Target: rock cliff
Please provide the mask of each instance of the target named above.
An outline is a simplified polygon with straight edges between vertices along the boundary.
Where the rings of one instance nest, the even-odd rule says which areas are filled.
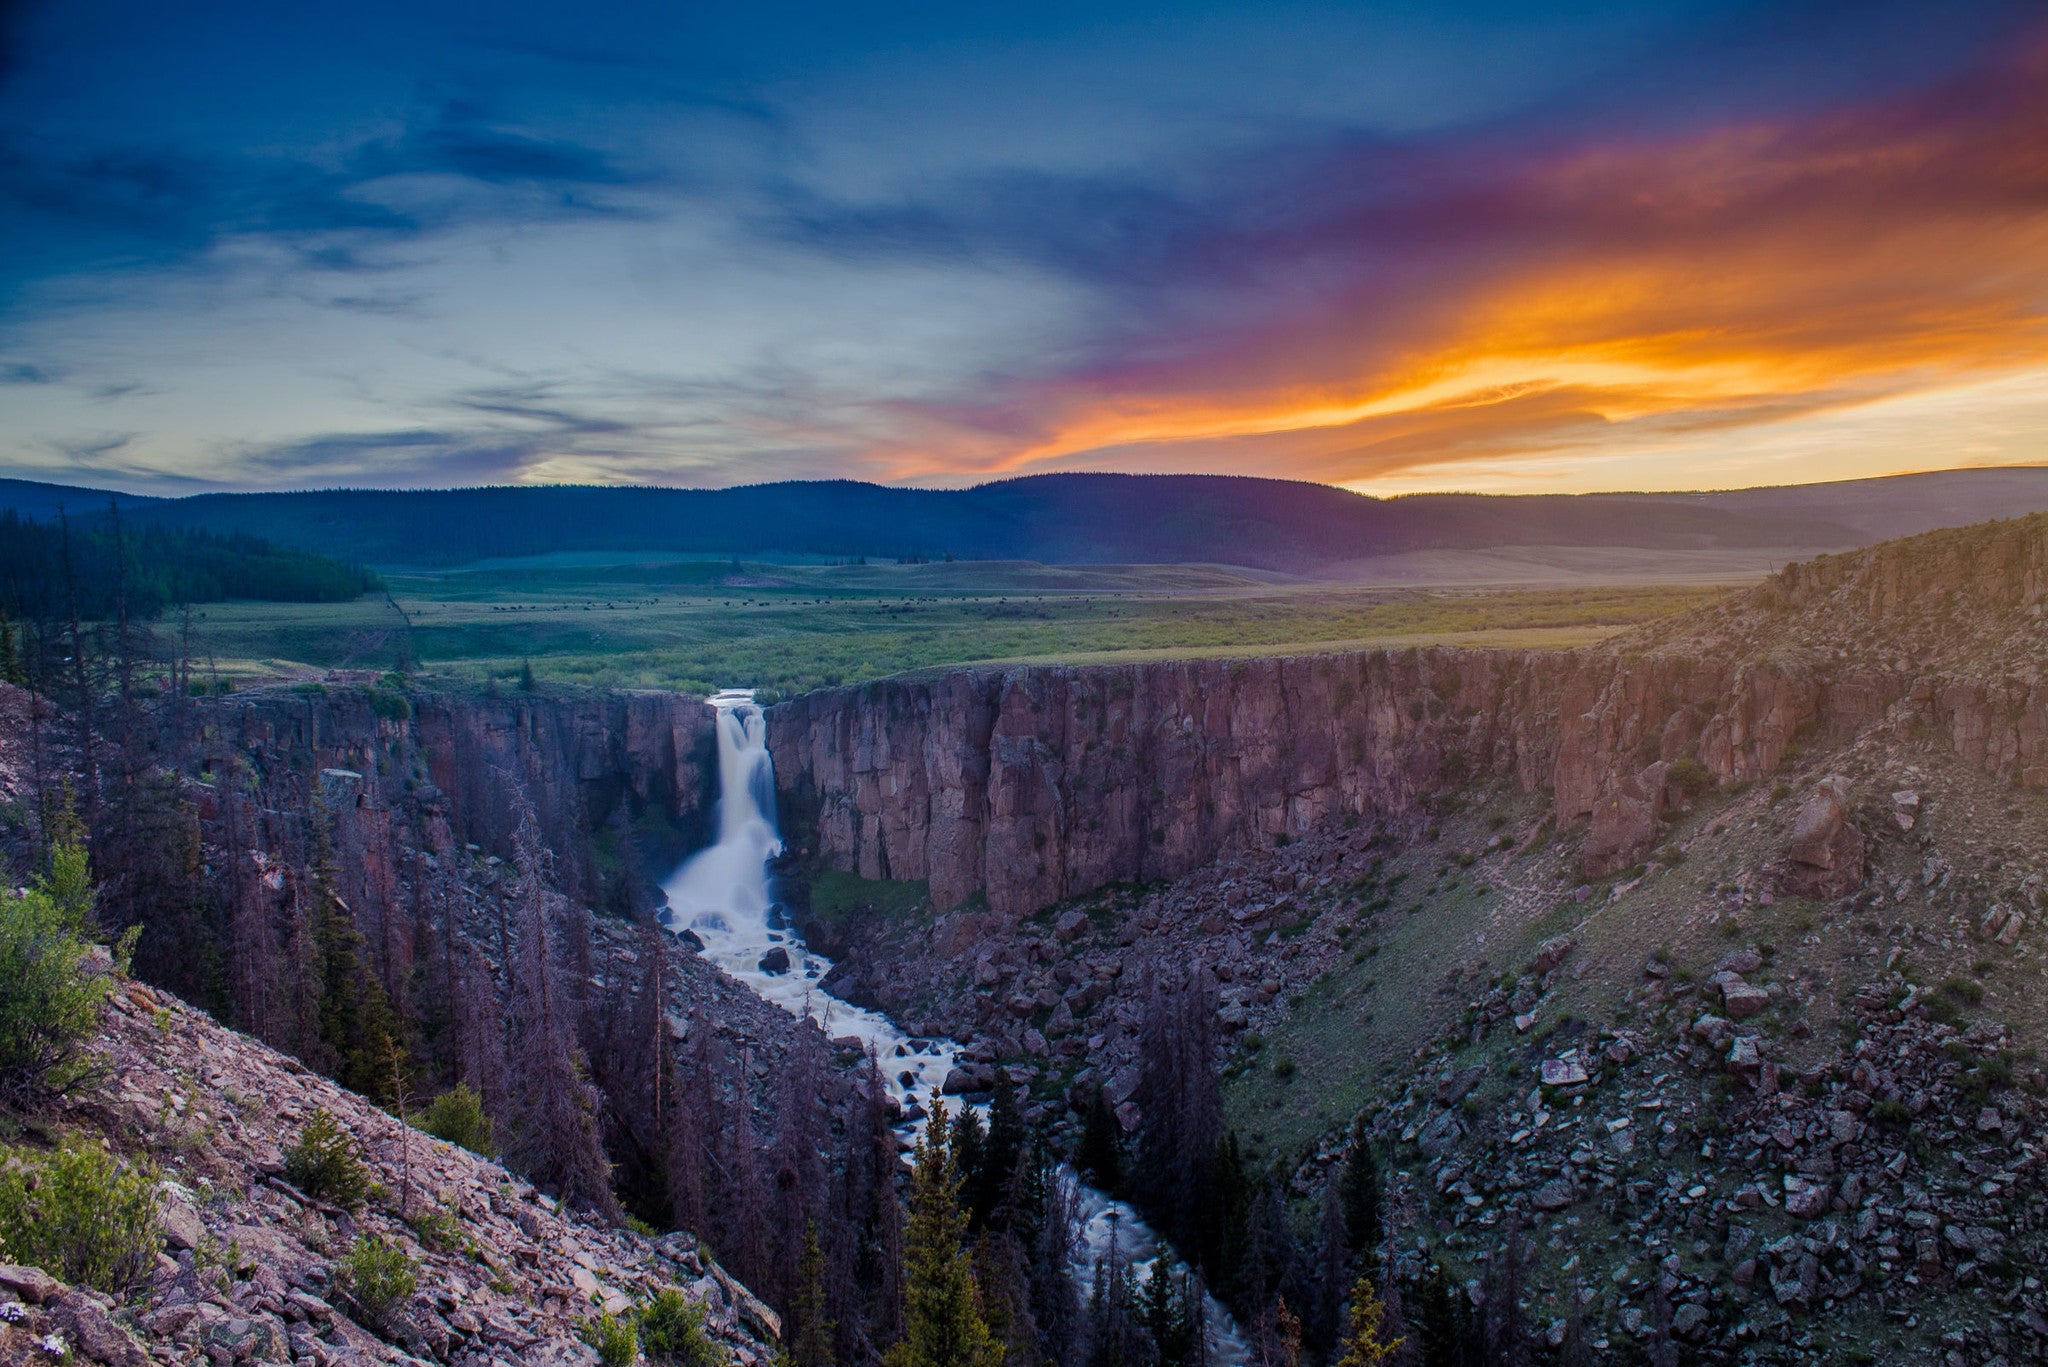
[[[2048,785],[2048,686],[2019,674],[1918,673],[1870,665],[1837,667],[1813,658],[1715,657],[1669,645],[1646,653],[1622,646],[1576,652],[1406,650],[1274,659],[969,672],[811,693],[772,709],[770,736],[785,802],[819,862],[872,878],[926,880],[942,909],[984,893],[990,910],[1017,917],[1110,883],[1180,876],[1233,845],[1268,845],[1343,821],[1425,825],[1431,798],[1478,780],[1545,794],[1560,825],[1597,815],[1614,823],[1588,871],[1600,874],[1636,861],[1651,848],[1662,806],[1639,789],[1648,766],[1690,760],[1718,785],[1748,783],[1773,772],[1806,733],[1841,741],[1878,725],[1925,729],[1982,769],[2033,786]]]

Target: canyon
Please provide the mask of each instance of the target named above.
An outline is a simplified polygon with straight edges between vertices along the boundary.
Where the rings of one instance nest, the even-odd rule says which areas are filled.
[[[1990,1364],[2048,1346],[2048,1301],[2015,1279],[2048,1215],[2029,1194],[2042,1115],[2035,926],[2048,867],[2048,516],[1929,534],[1795,565],[1714,605],[1578,651],[1412,649],[1261,659],[957,671],[808,693],[761,715],[784,842],[773,892],[837,962],[824,987],[901,1025],[889,1038],[932,1063],[918,1083],[978,1101],[1013,1090],[1024,1121],[1070,1152],[1097,1096],[1133,1137],[1148,1123],[1138,1089],[1152,984],[1180,976],[1213,994],[1229,1119],[1299,1203],[1316,1201],[1362,1142],[1386,1154],[1397,1269],[1412,1282],[1440,1258],[1479,1275],[1538,1240],[1526,1307],[1561,1345],[1582,1317],[1617,1343],[1687,1343],[1713,1360],[1798,1360],[1856,1316],[1919,1317],[1970,1289],[1996,1289],[2002,1309],[1957,1316],[1946,1360]],[[649,692],[440,692],[400,679],[156,701],[144,727],[101,739],[127,788],[166,784],[156,808],[230,935],[220,967],[180,978],[167,863],[107,849],[105,904],[143,929],[136,969],[290,1054],[320,1044],[262,984],[319,898],[331,895],[362,940],[362,962],[458,1077],[500,1010],[515,1017],[535,935],[559,964],[621,1193],[660,1201],[675,1098],[645,1079],[702,1068],[720,1154],[780,1152],[815,1125],[828,1181],[876,1195],[859,1140],[913,1099],[885,1096],[853,1043],[810,1028],[800,983],[769,983],[787,1012],[748,991],[779,969],[721,971],[700,937],[648,938],[667,872],[712,841],[718,791],[717,714],[699,698]],[[23,743],[33,698],[5,691],[0,799],[25,811],[53,758]],[[789,1298],[787,1247],[751,1259],[771,1304]],[[811,893],[838,878],[839,910],[810,918]],[[577,1353],[567,1304],[543,1328]],[[761,1331],[725,1314],[736,1349]],[[517,1107],[501,1076],[489,1104]]]

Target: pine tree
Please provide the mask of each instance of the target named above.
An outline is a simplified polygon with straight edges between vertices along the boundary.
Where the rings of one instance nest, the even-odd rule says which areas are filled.
[[[1197,1299],[1191,1273],[1185,1269],[1170,1269],[1162,1258],[1155,1261],[1146,1278],[1141,1293],[1141,1313],[1144,1326],[1151,1338],[1159,1367],[1194,1367],[1199,1346],[1197,1322],[1192,1307]]]
[[[1218,1143],[1211,1165],[1209,1188],[1197,1213],[1196,1238],[1198,1261],[1221,1298],[1234,1302],[1243,1287],[1242,1266],[1246,1258],[1251,1193],[1236,1132],[1227,1131]]]
[[[1160,965],[1153,970],[1145,1003],[1139,1046],[1140,1076],[1133,1096],[1142,1117],[1131,1178],[1132,1191],[1143,1208],[1176,1240],[1185,1242],[1192,1231],[1209,1182],[1209,1167],[1223,1124],[1216,1065],[1214,985],[1206,967],[1200,965],[1176,973]]]
[[[1361,1275],[1353,1286],[1349,1310],[1349,1328],[1343,1342],[1344,1354],[1336,1367],[1383,1367],[1394,1360],[1404,1341],[1398,1337],[1387,1337],[1384,1324],[1385,1308],[1370,1278]]]
[[[1483,1283],[1485,1310],[1483,1319],[1486,1359],[1490,1367],[1528,1367],[1533,1351],[1532,1335],[1522,1313],[1520,1304],[1526,1281],[1528,1246],[1517,1222],[1510,1222],[1501,1248],[1488,1265]]]
[[[795,1295],[790,1309],[794,1330],[793,1344],[789,1359],[790,1367],[834,1367],[833,1338],[836,1324],[828,1318],[823,1275],[824,1263],[816,1221],[806,1226]]]
[[[1361,1120],[1357,1134],[1338,1183],[1345,1235],[1350,1249],[1364,1259],[1380,1244],[1383,1219],[1383,1187],[1377,1161]]]
[[[969,1257],[962,1244],[968,1219],[960,1201],[960,1179],[950,1140],[950,1125],[942,1101],[934,1094],[930,1118],[916,1148],[910,1195],[910,1215],[905,1240],[905,1337],[886,1354],[887,1367],[999,1367],[1004,1354],[981,1315]]]
[[[1096,1187],[1113,1195],[1120,1190],[1123,1182],[1123,1156],[1119,1127],[1101,1088],[1097,1086],[1090,1097],[1084,1116],[1084,1128],[1076,1153],[1076,1168]]]
[[[1326,1354],[1339,1340],[1351,1259],[1337,1183],[1327,1185],[1322,1203],[1314,1284],[1315,1296],[1310,1308],[1307,1327],[1309,1344],[1320,1354]]]
[[[1432,1263],[1423,1278],[1418,1297],[1417,1339],[1422,1367],[1465,1367],[1479,1362],[1482,1345],[1468,1309],[1468,1302],[1462,1290],[1453,1286],[1440,1265]]]

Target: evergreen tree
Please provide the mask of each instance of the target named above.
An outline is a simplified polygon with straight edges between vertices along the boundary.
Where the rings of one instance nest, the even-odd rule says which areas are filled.
[[[1111,1235],[1106,1253],[1096,1263],[1088,1310],[1088,1344],[1087,1367],[1145,1367],[1149,1346],[1130,1276],[1130,1268],[1112,1215]]]
[[[1008,1202],[1028,1132],[1018,1112],[1014,1097],[1008,1087],[997,1087],[991,1104],[989,1121],[980,1159],[971,1173],[963,1169],[963,1189],[974,1229],[990,1223],[1007,1227],[1013,1212],[998,1210]]]
[[[1349,1327],[1343,1342],[1344,1354],[1335,1367],[1382,1367],[1393,1362],[1404,1341],[1398,1337],[1389,1337],[1384,1323],[1385,1308],[1370,1278],[1360,1275],[1352,1290],[1349,1312]]]
[[[1528,1367],[1534,1350],[1533,1338],[1520,1306],[1526,1281],[1528,1246],[1517,1222],[1510,1221],[1502,1247],[1489,1262],[1483,1282],[1485,1312],[1483,1318],[1485,1358],[1490,1367]]]
[[[1063,1365],[1071,1361],[1080,1335],[1081,1309],[1071,1269],[1079,1240],[1075,1203],[1076,1193],[1062,1177],[1042,1137],[1038,1137],[1013,1178],[1013,1230],[1026,1249],[1032,1313],[1044,1358]]]
[[[1418,1295],[1417,1336],[1421,1367],[1475,1367],[1482,1361],[1479,1337],[1468,1308],[1469,1303],[1461,1288],[1453,1286],[1440,1265],[1432,1263],[1423,1278]]]
[[[351,909],[335,889],[336,871],[326,811],[317,807],[313,817],[314,855],[310,921],[312,948],[317,969],[317,1030],[329,1070],[343,1085],[385,1105],[393,1099],[394,1076],[390,1061],[395,1051],[403,1061],[402,1026],[369,961],[365,938],[357,927]]]
[[[975,1197],[980,1192],[985,1176],[986,1156],[986,1136],[978,1114],[971,1108],[963,1106],[951,1125],[951,1145],[953,1162],[960,1181],[963,1207],[968,1212],[970,1232],[977,1229],[981,1221],[976,1216],[987,1213],[975,1210]]]
[[[790,1310],[794,1331],[792,1350],[789,1357],[790,1367],[834,1367],[833,1342],[835,1323],[828,1318],[823,1274],[824,1262],[816,1222],[810,1222],[805,1232],[796,1293]]]
[[[968,1217],[960,1202],[960,1178],[950,1138],[951,1126],[941,1099],[933,1095],[930,1118],[916,1148],[910,1193],[910,1214],[905,1237],[905,1337],[886,1354],[887,1367],[999,1367],[1004,1354],[982,1317],[968,1253],[963,1246]]]
[[[1200,1350],[1198,1315],[1194,1308],[1199,1299],[1190,1270],[1168,1268],[1162,1258],[1154,1261],[1141,1291],[1141,1313],[1144,1326],[1150,1336],[1159,1367],[1196,1367]]]
[[[1153,970],[1145,1003],[1139,1045],[1139,1082],[1133,1096],[1142,1117],[1137,1139],[1137,1158],[1131,1169],[1131,1189],[1140,1206],[1174,1239],[1185,1243],[1192,1233],[1209,1179],[1208,1170],[1223,1123],[1216,1064],[1214,983],[1205,965],[1175,972],[1160,965]]]
[[[1195,1245],[1199,1263],[1219,1295],[1225,1300],[1235,1302],[1243,1285],[1242,1269],[1247,1251],[1251,1192],[1236,1132],[1227,1131],[1217,1145],[1205,1198],[1198,1208]]]
[[[1347,1245],[1361,1259],[1369,1258],[1380,1242],[1383,1222],[1383,1185],[1376,1157],[1365,1133],[1362,1117],[1354,1141],[1338,1182],[1338,1191]]]
[[[1120,1127],[1111,1111],[1101,1088],[1097,1086],[1090,1097],[1084,1116],[1084,1128],[1076,1153],[1076,1167],[1094,1186],[1114,1195],[1123,1187],[1124,1167]]]

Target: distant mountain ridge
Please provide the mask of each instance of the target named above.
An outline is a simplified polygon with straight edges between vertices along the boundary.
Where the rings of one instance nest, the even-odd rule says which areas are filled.
[[[150,497],[0,479],[0,507],[33,519],[103,510],[111,497],[134,522],[247,533],[358,564],[449,567],[486,559],[578,551],[1008,559],[1074,564],[1213,562],[1300,573],[1374,556],[1507,546],[1627,547],[1648,550],[1747,548],[1817,552],[2048,508],[2048,467],[2009,467],[1719,492],[1501,496],[1432,493],[1384,500],[1318,484],[1238,476],[1079,474],[1038,475],[955,490],[897,488],[851,481],[788,482],[710,490],[603,486],[514,486],[414,491],[340,490]]]

